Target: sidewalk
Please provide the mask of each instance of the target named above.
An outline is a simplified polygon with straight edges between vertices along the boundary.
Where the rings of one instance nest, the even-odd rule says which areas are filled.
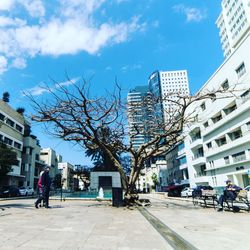
[[[212,208],[202,208],[199,206],[193,206],[192,202],[179,199],[169,199],[155,195],[146,195],[151,200],[152,206],[141,210],[135,209],[130,210],[122,207],[118,208],[112,207],[110,202],[85,201],[73,200],[62,202],[55,200],[51,201],[52,209],[41,208],[37,209],[34,208],[34,200],[11,200],[0,201],[0,249],[23,249],[27,250],[46,249],[91,249],[96,250],[105,249],[131,250],[184,249],[221,250],[230,248],[233,249],[245,250],[250,249],[249,233],[250,231],[250,213],[246,212],[235,213],[229,212],[219,213]]]
[[[125,250],[136,249],[147,250],[156,249],[163,250],[172,248],[150,224],[137,209],[131,210],[124,208],[116,208],[111,206],[109,202],[83,201],[67,201],[63,202],[57,201],[51,201],[51,209],[40,208],[35,210],[34,205],[34,200],[13,200],[9,201],[0,201],[0,249],[21,249],[25,250],[46,249],[66,249],[70,250],[79,249],[114,249]]]
[[[147,209],[152,214],[191,244],[199,249],[206,250],[217,249],[215,250],[232,249],[246,250],[250,249],[250,239],[249,235],[250,229],[250,213],[246,211],[242,211],[239,213],[234,213],[230,211],[219,212],[211,207],[212,208],[203,208],[199,206],[193,206],[191,198],[167,198],[156,194],[154,195],[146,195],[152,201],[152,206]]]

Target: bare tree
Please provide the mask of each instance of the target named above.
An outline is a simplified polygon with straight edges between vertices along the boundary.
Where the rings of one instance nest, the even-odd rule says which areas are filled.
[[[204,100],[208,98],[215,98],[224,90],[211,91],[204,93],[199,93],[193,96],[183,96],[179,93],[170,93],[162,99],[172,104],[170,109],[165,111],[166,117],[157,117],[158,113],[154,108],[162,101],[152,97],[147,96],[145,100],[145,105],[148,105],[150,113],[148,120],[144,127],[134,124],[128,128],[127,109],[126,103],[121,99],[121,90],[117,84],[114,93],[108,93],[104,96],[98,97],[91,97],[87,82],[83,81],[83,83],[73,83],[67,88],[57,83],[54,89],[47,87],[46,91],[50,93],[50,99],[39,102],[33,96],[28,95],[36,114],[31,116],[34,121],[45,123],[48,131],[53,135],[67,141],[73,141],[85,148],[90,149],[99,149],[107,156],[120,173],[123,187],[125,191],[125,200],[127,204],[135,204],[138,200],[138,196],[135,188],[135,184],[142,170],[145,166],[145,162],[151,158],[165,153],[177,143],[183,139],[182,131],[184,125],[194,121],[196,115],[192,112],[187,112],[190,106],[195,102]],[[128,179],[126,176],[119,157],[120,153],[129,153],[131,157],[131,171]],[[132,138],[141,133],[148,134],[148,140],[138,148],[133,147]],[[136,106],[130,106],[131,110],[137,112]]]

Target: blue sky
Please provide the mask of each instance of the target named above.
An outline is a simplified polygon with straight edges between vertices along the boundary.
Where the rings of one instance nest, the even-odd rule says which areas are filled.
[[[10,106],[15,107],[25,107],[28,115],[31,111],[29,104],[21,92],[28,91],[38,97],[46,95],[40,88],[45,82],[50,84],[50,78],[60,82],[66,82],[65,71],[72,79],[78,79],[79,77],[90,78],[95,89],[101,91],[112,86],[116,78],[126,92],[134,86],[147,84],[148,77],[154,70],[175,70],[188,69],[190,88],[192,93],[196,92],[208,79],[223,61],[223,55],[219,39],[219,31],[216,26],[215,22],[221,10],[220,0],[185,0],[181,1],[161,0],[0,0],[0,95],[7,90],[10,94]],[[63,156],[64,160],[74,164],[89,164],[90,160],[86,159],[82,150],[74,148],[70,145],[45,135],[41,125],[33,124],[33,133],[38,136],[42,147],[52,147]]]

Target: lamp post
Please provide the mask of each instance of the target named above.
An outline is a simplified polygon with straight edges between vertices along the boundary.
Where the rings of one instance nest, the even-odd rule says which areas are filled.
[[[60,169],[60,183],[61,191],[60,189],[61,197],[61,203],[62,201],[62,195],[63,191],[62,193],[63,182],[62,180],[64,179],[62,177],[63,173],[63,169]]]

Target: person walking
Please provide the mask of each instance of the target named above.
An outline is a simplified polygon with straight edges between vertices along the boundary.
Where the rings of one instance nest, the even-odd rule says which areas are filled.
[[[44,170],[40,172],[40,174],[37,186],[38,188],[38,198],[35,203],[35,206],[38,210],[38,208],[39,203],[41,207],[41,204],[42,200],[44,205],[44,197],[42,183],[42,176],[44,172]]]
[[[44,170],[40,173],[40,177],[38,183],[39,196],[36,202],[35,201],[35,206],[38,210],[38,206],[43,200],[46,208],[50,208],[49,203],[49,195],[51,183],[51,179],[49,173],[50,167],[48,166],[46,166]]]
[[[49,166],[46,166],[45,170],[42,176],[42,180],[43,190],[44,196],[45,208],[52,208],[49,205],[49,195],[51,183],[51,178],[49,174],[50,168]]]

